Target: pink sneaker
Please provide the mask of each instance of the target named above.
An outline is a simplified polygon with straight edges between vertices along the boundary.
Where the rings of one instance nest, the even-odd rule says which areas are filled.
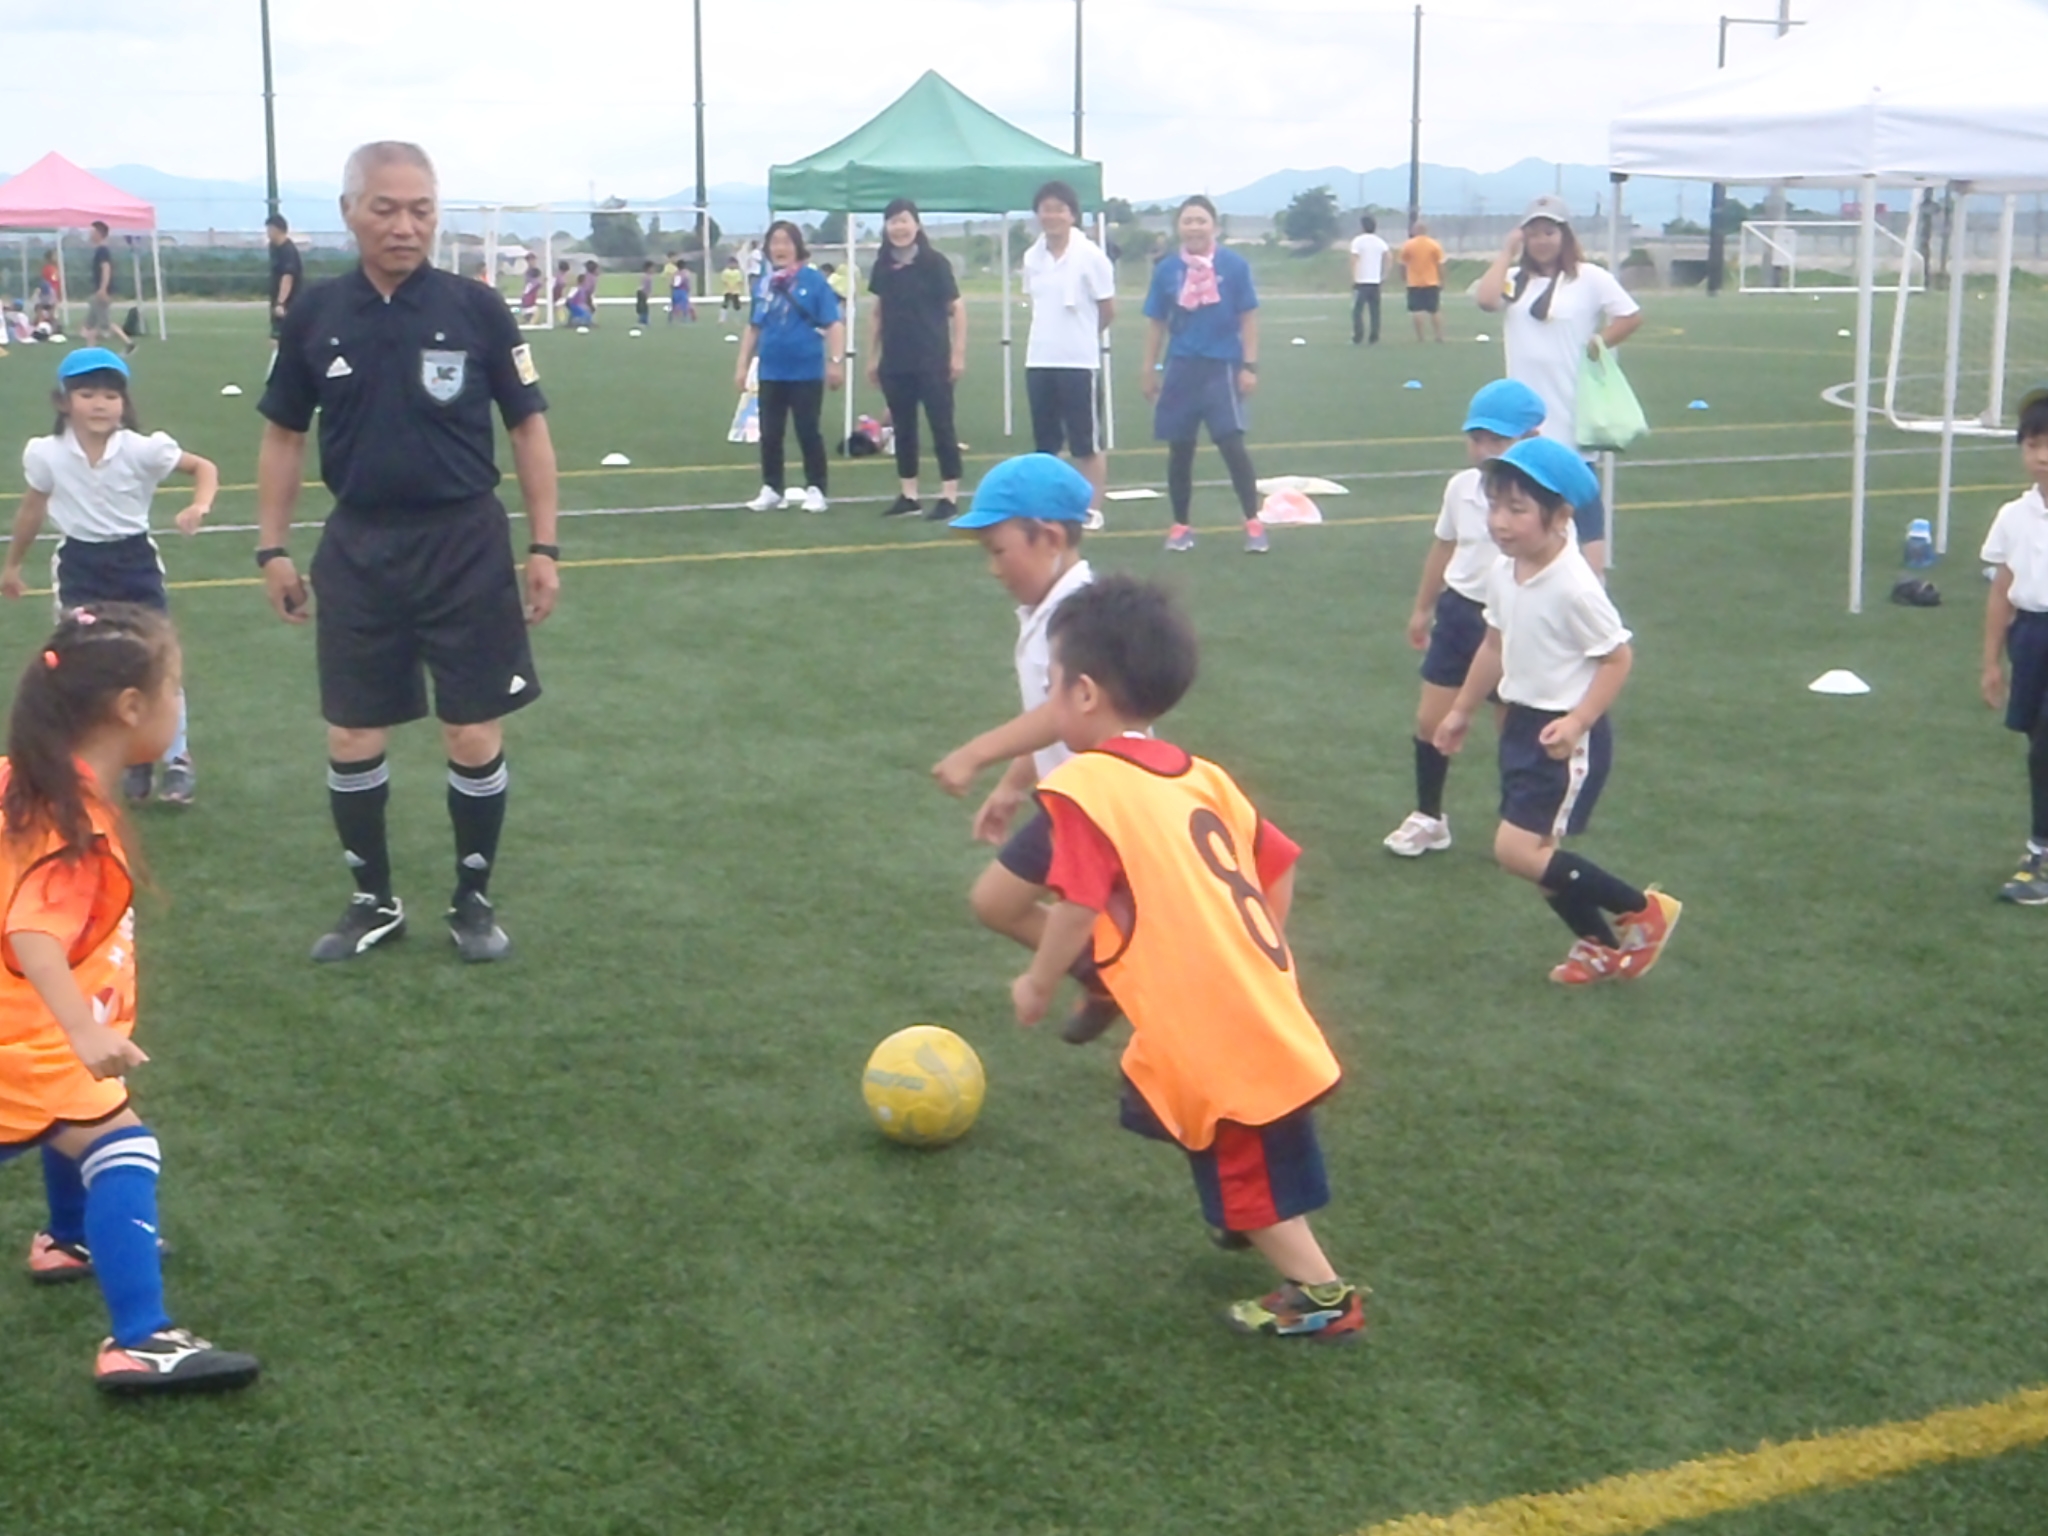
[[[1164,548],[1171,552],[1189,552],[1195,548],[1195,534],[1190,525],[1176,523],[1171,528]]]
[[[1245,553],[1250,554],[1263,554],[1269,551],[1269,540],[1263,523],[1256,517],[1245,522]]]
[[[73,1244],[56,1242],[48,1232],[37,1232],[32,1240],[27,1262],[31,1280],[37,1284],[60,1284],[90,1278],[94,1272],[89,1251],[83,1243]]]

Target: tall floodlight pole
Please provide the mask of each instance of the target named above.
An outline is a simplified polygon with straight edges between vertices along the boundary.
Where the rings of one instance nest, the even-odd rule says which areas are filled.
[[[695,198],[698,208],[697,224],[702,272],[702,290],[708,298],[710,285],[711,263],[706,165],[704,81],[702,35],[702,0],[693,0],[693,43],[695,98]]]
[[[1411,96],[1411,135],[1408,198],[1408,223],[1411,228],[1420,218],[1420,108],[1423,10],[1419,3],[1414,9]]]
[[[1083,107],[1084,101],[1083,80],[1083,0],[1075,0],[1074,79],[1074,106],[1073,153],[1078,159],[1083,153]]]
[[[1718,294],[1724,284],[1726,184],[1717,181],[1711,185],[1707,290],[1709,294]],[[1790,14],[1790,0],[1779,0],[1776,18],[1748,18],[1723,15],[1719,18],[1717,69],[1726,67],[1728,34],[1730,26],[1773,26],[1777,37],[1784,37],[1793,26],[1805,24],[1793,21]],[[1774,189],[1767,193],[1767,215],[1779,219],[1783,217],[1783,189]],[[1768,246],[1765,255],[1766,267],[1776,274]]]
[[[260,9],[266,144],[268,214],[273,217],[280,214],[280,195],[277,164],[269,0],[258,0]]]

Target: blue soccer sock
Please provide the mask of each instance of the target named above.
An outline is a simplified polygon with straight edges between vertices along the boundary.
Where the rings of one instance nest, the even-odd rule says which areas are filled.
[[[130,1348],[171,1325],[164,1302],[157,1224],[156,1191],[160,1167],[160,1148],[155,1136],[144,1126],[116,1129],[94,1142],[80,1162],[86,1193],[85,1228],[96,1277],[112,1321],[111,1334],[118,1345]]]
[[[49,1214],[46,1229],[51,1238],[58,1243],[77,1245],[86,1242],[86,1221],[87,1191],[78,1163],[46,1146],[40,1149]]]

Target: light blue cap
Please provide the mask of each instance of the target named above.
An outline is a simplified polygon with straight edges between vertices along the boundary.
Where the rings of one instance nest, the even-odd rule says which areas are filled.
[[[1517,441],[1499,458],[1491,462],[1512,465],[1539,485],[1564,499],[1574,509],[1584,508],[1597,500],[1600,490],[1598,479],[1578,453],[1556,440],[1538,437]]]
[[[65,356],[58,366],[57,376],[60,383],[87,373],[112,370],[125,379],[131,377],[129,365],[122,356],[105,347],[87,347],[75,350]]]
[[[1520,438],[1541,425],[1547,413],[1543,400],[1530,386],[1515,380],[1501,379],[1489,383],[1476,392],[1469,405],[1463,431],[1484,431],[1510,439]]]
[[[1090,482],[1070,464],[1051,454],[1034,453],[1011,458],[993,466],[974,491],[969,509],[950,520],[948,527],[975,531],[1014,519],[1084,523],[1094,494]]]

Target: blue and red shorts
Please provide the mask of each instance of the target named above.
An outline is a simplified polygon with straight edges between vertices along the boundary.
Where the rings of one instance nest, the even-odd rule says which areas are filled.
[[[1330,1200],[1326,1168],[1315,1130],[1313,1106],[1305,1106],[1278,1120],[1256,1128],[1225,1120],[1218,1123],[1212,1145],[1202,1150],[1185,1149],[1205,1217],[1210,1226],[1230,1232],[1253,1232],[1323,1208]],[[1119,1121],[1126,1129],[1155,1140],[1175,1142],[1134,1085],[1124,1079]]]

